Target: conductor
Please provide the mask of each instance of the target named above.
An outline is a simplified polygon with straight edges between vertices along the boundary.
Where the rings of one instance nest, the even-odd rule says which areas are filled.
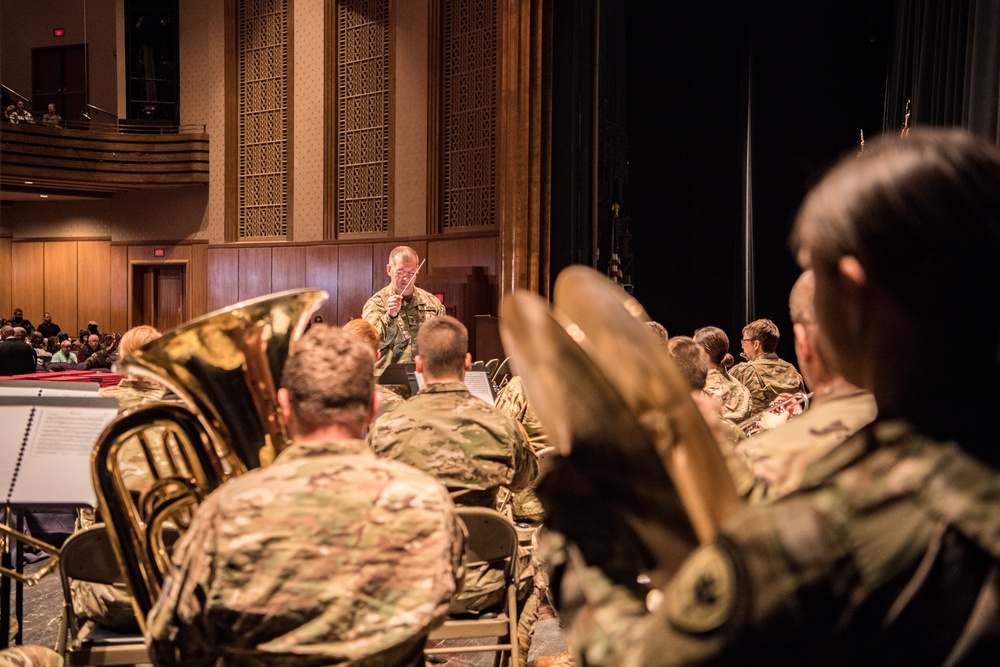
[[[391,283],[373,295],[365,304],[362,315],[363,319],[371,323],[379,333],[379,350],[381,356],[375,367],[375,375],[380,375],[390,364],[411,362],[417,353],[417,334],[422,323],[431,318],[445,314],[445,307],[434,295],[415,286],[416,277],[422,265],[415,250],[407,246],[398,246],[390,252],[386,270]]]

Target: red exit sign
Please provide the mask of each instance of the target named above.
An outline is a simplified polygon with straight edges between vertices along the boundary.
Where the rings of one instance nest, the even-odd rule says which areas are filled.
[[[153,252],[154,257],[161,258],[165,256],[165,250],[162,248],[155,248]]]

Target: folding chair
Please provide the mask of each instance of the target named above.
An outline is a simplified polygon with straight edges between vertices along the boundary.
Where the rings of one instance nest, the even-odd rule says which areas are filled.
[[[439,640],[478,639],[483,640],[472,645],[456,644],[425,649],[425,654],[453,654],[471,652],[496,652],[494,667],[510,664],[514,667],[520,667],[517,633],[518,616],[517,603],[517,557],[518,537],[512,522],[501,514],[492,509],[475,507],[458,507],[458,512],[467,529],[466,560],[468,564],[504,560],[504,580],[505,592],[502,606],[494,617],[469,619],[452,617],[447,618],[443,625],[430,633],[429,640],[435,643]]]
[[[74,611],[70,580],[78,580],[104,584],[124,583],[124,578],[115,556],[105,524],[98,523],[85,530],[79,531],[70,536],[62,546],[60,562],[60,574],[64,597],[64,605],[56,651],[62,655],[66,665],[124,665],[150,662],[142,634],[123,634],[105,630],[90,621],[82,624]]]

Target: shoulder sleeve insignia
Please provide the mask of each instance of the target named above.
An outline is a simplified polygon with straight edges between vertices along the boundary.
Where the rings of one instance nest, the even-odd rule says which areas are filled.
[[[736,578],[734,566],[729,555],[713,543],[703,547],[694,553],[681,568],[667,588],[664,603],[667,617],[673,625],[684,632],[695,633],[709,632],[720,627],[732,617],[736,606]]]

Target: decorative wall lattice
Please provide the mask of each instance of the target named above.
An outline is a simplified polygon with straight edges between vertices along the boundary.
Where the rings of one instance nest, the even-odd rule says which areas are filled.
[[[447,229],[492,226],[496,220],[496,192],[497,40],[498,24],[496,0],[444,0],[442,9],[444,46],[443,63],[443,227]]]
[[[288,230],[287,186],[288,182],[288,13],[287,0],[241,0],[238,4],[239,93],[238,236],[240,240],[260,238],[286,237]]]
[[[338,99],[337,120],[336,217],[338,234],[388,233],[389,187],[389,57],[388,0],[342,0],[338,3],[337,26],[337,81]]]

